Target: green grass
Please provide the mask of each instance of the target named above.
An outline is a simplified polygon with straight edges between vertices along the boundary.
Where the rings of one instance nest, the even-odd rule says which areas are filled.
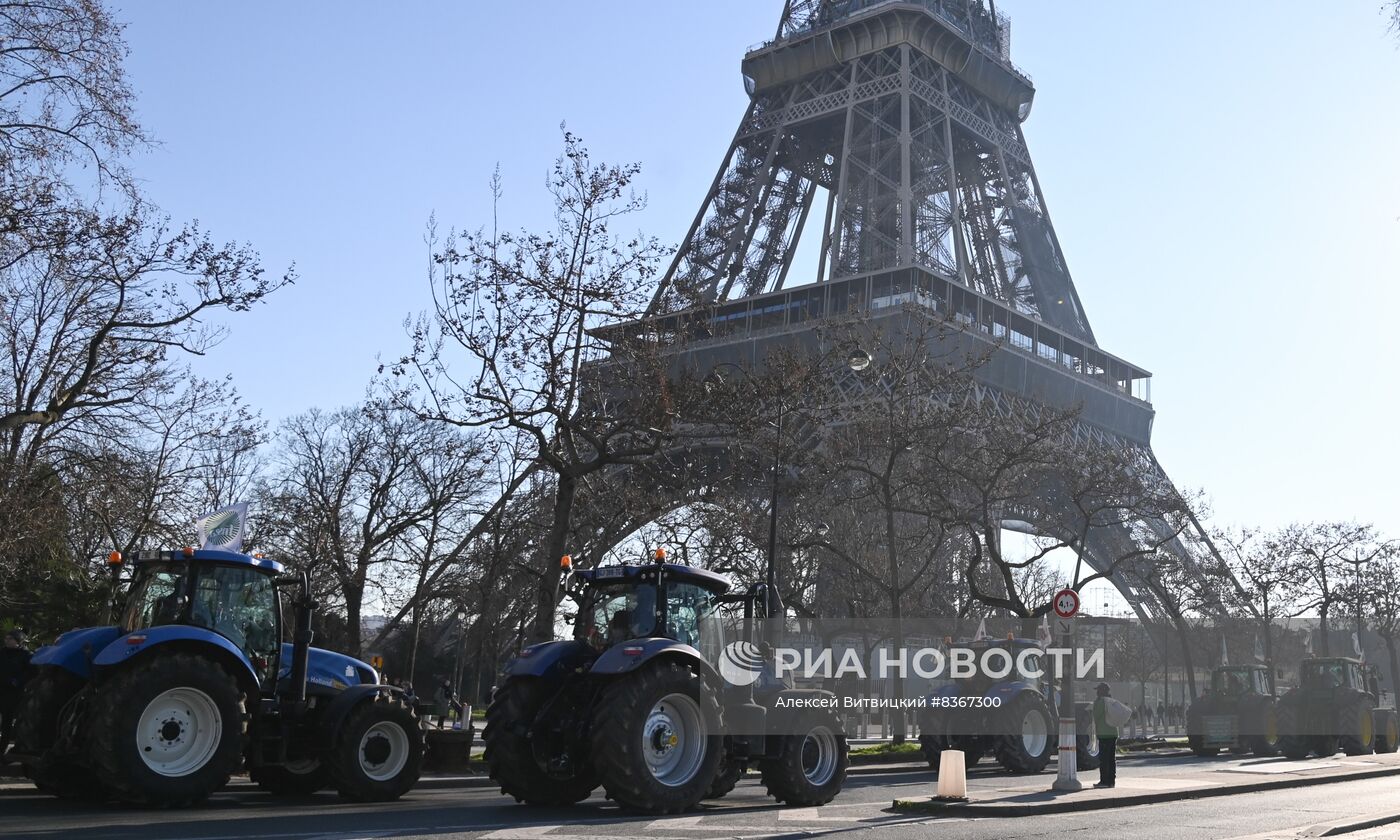
[[[879,744],[851,749],[850,756],[870,756],[903,755],[916,756],[920,755],[920,747],[915,741],[897,745],[892,742],[884,742]]]

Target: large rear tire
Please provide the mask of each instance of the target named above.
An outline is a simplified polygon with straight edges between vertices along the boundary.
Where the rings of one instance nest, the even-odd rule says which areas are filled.
[[[423,757],[423,737],[419,720],[409,705],[397,696],[381,696],[362,702],[351,711],[337,733],[329,758],[331,779],[341,798],[355,802],[385,802],[397,800],[417,783],[421,773]]]
[[[527,804],[556,807],[573,805],[588,798],[597,786],[597,778],[592,766],[585,762],[574,762],[571,776],[558,778],[546,772],[535,759],[535,752],[529,732],[541,707],[548,698],[546,686],[535,677],[510,677],[496,690],[486,714],[486,725],[483,734],[485,757],[490,777],[498,783],[503,794]]]
[[[1367,755],[1373,751],[1376,736],[1371,704],[1367,698],[1360,698],[1348,704],[1339,714],[1339,734],[1338,745],[1347,756]]]
[[[716,777],[722,757],[722,738],[719,732],[719,708],[713,692],[697,673],[674,661],[662,661],[646,664],[634,673],[615,678],[604,688],[596,704],[591,733],[593,762],[607,795],[626,809],[647,814],[665,814],[686,811],[699,803]]]
[[[1046,703],[1038,694],[1030,691],[1023,691],[1006,706],[999,720],[999,733],[995,741],[994,754],[999,764],[1007,771],[1018,774],[1040,773],[1047,766],[1057,746],[1052,718]]]
[[[812,807],[827,804],[841,791],[849,764],[848,745],[838,717],[827,711],[810,711],[796,719],[792,734],[770,736],[769,741],[778,740],[778,754],[759,763],[763,783],[769,794],[779,802],[796,807]]]
[[[236,680],[215,662],[200,655],[172,653],[132,664],[103,685],[92,702],[95,710],[87,729],[93,763],[121,799],[160,807],[182,807],[200,802],[225,785],[241,761],[245,726],[243,696]]]
[[[58,740],[60,723],[66,706],[84,686],[84,682],[67,670],[56,667],[44,667],[26,686],[18,712],[15,728],[15,753],[27,756],[38,756],[38,761],[25,760],[24,771],[40,792],[67,800],[94,801],[104,799],[108,792],[97,774],[69,758],[56,758],[48,754]]]

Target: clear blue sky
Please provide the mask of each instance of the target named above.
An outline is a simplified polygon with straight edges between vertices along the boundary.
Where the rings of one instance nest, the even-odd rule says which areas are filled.
[[[1156,451],[1179,485],[1207,490],[1218,522],[1273,524],[1308,518],[1361,518],[1400,536],[1400,447],[1396,443],[1395,319],[1400,311],[1400,42],[1386,34],[1378,0],[1131,2],[999,0],[1013,20],[1013,58],[1035,78],[1040,93],[1025,132],[1080,294],[1103,347],[1155,372]],[[486,182],[498,162],[506,179],[505,224],[539,227],[549,219],[543,183],[566,120],[601,159],[641,161],[650,207],[638,225],[669,243],[684,235],[745,107],[738,62],[747,46],[771,37],[782,3],[774,0],[564,2],[204,3],[129,0],[116,8],[129,25],[130,69],[144,123],[164,144],[135,163],[153,199],[177,219],[197,218],[218,236],[252,241],[274,272],[296,261],[301,281],[246,318],[202,369],[234,374],[239,388],[269,419],[359,399],[382,353],[390,359],[403,349],[402,319],[425,306],[423,225],[435,210],[443,227],[476,228],[490,219]]]

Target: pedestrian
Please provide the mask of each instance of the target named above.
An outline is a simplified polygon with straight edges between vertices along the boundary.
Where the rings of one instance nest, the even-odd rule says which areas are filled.
[[[450,713],[455,711],[459,716],[463,708],[449,680],[444,678],[435,692],[434,699],[438,716],[437,728],[442,729]]]
[[[1107,714],[1107,705],[1111,699],[1111,690],[1107,683],[1099,683],[1096,689],[1097,696],[1093,706],[1093,715],[1099,743],[1100,779],[1093,787],[1103,789],[1115,788],[1116,778],[1116,746],[1118,738],[1118,728],[1109,722]]]
[[[25,633],[19,629],[11,629],[4,637],[3,646],[0,650],[0,761],[12,742],[15,724],[23,693],[24,686],[31,674],[31,654],[25,644],[27,640]]]

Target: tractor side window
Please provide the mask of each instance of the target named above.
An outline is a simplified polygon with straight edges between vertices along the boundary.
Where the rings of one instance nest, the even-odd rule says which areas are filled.
[[[713,593],[699,586],[688,583],[678,583],[667,586],[667,618],[671,637],[680,642],[699,649],[709,660],[716,661],[723,646],[721,620],[717,612]],[[712,657],[707,647],[714,647]]]
[[[123,617],[122,626],[126,632],[180,622],[185,604],[185,565],[141,566],[141,574],[131,591],[126,611]]]
[[[652,636],[655,630],[656,610],[655,587],[649,584],[602,587],[595,590],[586,614],[587,620],[586,637],[596,648],[603,649],[624,641]]]
[[[1037,653],[1018,653],[1015,661],[1019,677],[1024,680],[1033,682],[1043,677],[1043,669],[1041,661],[1041,656]],[[1022,656],[1024,656],[1024,668],[1022,668]]]
[[[272,655],[278,648],[276,612],[277,598],[271,576],[256,570],[231,566],[214,566],[201,574],[197,585],[191,612],[191,623],[208,628],[229,639],[252,659]]]

